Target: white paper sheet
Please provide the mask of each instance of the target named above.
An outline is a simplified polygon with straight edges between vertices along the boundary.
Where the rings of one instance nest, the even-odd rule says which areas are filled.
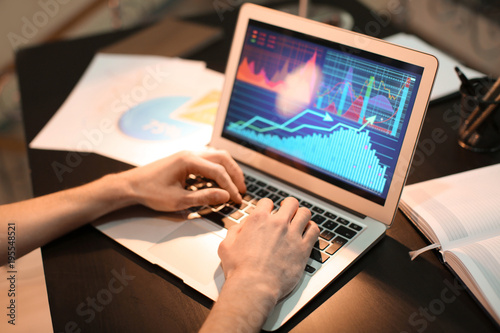
[[[203,62],[155,56],[97,54],[69,97],[48,123],[30,144],[31,148],[40,149],[63,150],[86,153],[92,152],[134,165],[143,165],[163,157],[184,149],[193,150],[200,149],[209,142],[224,76],[207,68]]]

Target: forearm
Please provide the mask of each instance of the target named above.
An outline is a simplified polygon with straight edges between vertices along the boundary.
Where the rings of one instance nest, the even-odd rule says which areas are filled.
[[[0,220],[2,228],[0,232],[0,244],[5,244],[0,247],[0,266],[7,262],[7,227],[9,223],[15,224],[16,230],[16,256],[19,257],[65,234],[114,210],[133,204],[134,200],[126,182],[118,175],[109,175],[91,183],[79,187],[16,203],[0,206]]]
[[[261,278],[256,280],[249,277],[228,279],[224,285],[218,300],[215,304],[210,314],[204,324],[200,332],[204,333],[213,332],[237,332],[241,331],[250,332],[259,332],[266,319],[276,304],[278,295],[276,290],[270,290],[264,283],[256,284],[253,281],[263,281]]]

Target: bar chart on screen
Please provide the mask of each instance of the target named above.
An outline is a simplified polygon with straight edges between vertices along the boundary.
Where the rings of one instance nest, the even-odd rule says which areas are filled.
[[[227,129],[238,135],[272,148],[333,173],[340,177],[379,193],[383,190],[386,180],[386,172],[387,166],[381,164],[372,145],[367,131],[360,131],[361,128],[355,128],[339,123],[326,127],[304,123],[299,118],[309,116],[322,118],[325,123],[334,121],[330,118],[325,120],[322,114],[307,109],[303,113],[282,124],[278,124],[264,118],[254,117],[249,121],[232,123]],[[303,129],[312,129],[318,131],[307,135],[291,135],[287,137],[273,134],[277,130],[295,133]],[[336,158],[323,153],[328,150],[335,151]],[[257,127],[262,123],[265,127]],[[298,121],[299,125],[293,126]]]

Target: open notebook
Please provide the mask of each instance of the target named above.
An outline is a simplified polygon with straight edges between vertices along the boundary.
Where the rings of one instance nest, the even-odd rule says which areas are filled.
[[[413,259],[424,251],[435,248],[439,249],[444,261],[464,283],[474,296],[499,325],[500,323],[500,188],[500,164],[495,165],[410,185],[405,188],[400,205],[402,210],[433,244],[425,248],[411,253]]]
[[[362,35],[255,5],[245,4],[241,8],[228,61],[225,81],[210,146],[226,150],[238,161],[246,176],[248,192],[244,197],[244,205],[236,207],[226,204],[215,207],[201,207],[177,214],[128,217],[98,226],[100,230],[146,259],[166,269],[203,294],[215,300],[225,280],[217,253],[217,249],[231,224],[243,222],[260,198],[267,197],[275,202],[277,209],[282,198],[293,196],[313,212],[312,220],[319,224],[322,232],[297,288],[277,305],[263,329],[272,330],[278,328],[379,240],[393,221],[423,120],[437,67],[437,60],[432,56]],[[190,189],[213,185],[208,181],[194,177],[186,184]]]

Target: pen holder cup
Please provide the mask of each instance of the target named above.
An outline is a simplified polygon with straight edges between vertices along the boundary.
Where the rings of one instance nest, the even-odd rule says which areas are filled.
[[[500,149],[500,102],[494,102],[493,98],[486,101],[482,99],[489,89],[493,84],[494,80],[486,78],[480,79],[471,79],[470,82],[474,94],[463,85],[460,86],[461,100],[461,107],[460,111],[461,123],[459,129],[458,142],[461,147],[476,152],[493,152]],[[489,116],[483,119],[476,128],[471,132],[471,125],[475,123],[488,108],[490,108]]]

